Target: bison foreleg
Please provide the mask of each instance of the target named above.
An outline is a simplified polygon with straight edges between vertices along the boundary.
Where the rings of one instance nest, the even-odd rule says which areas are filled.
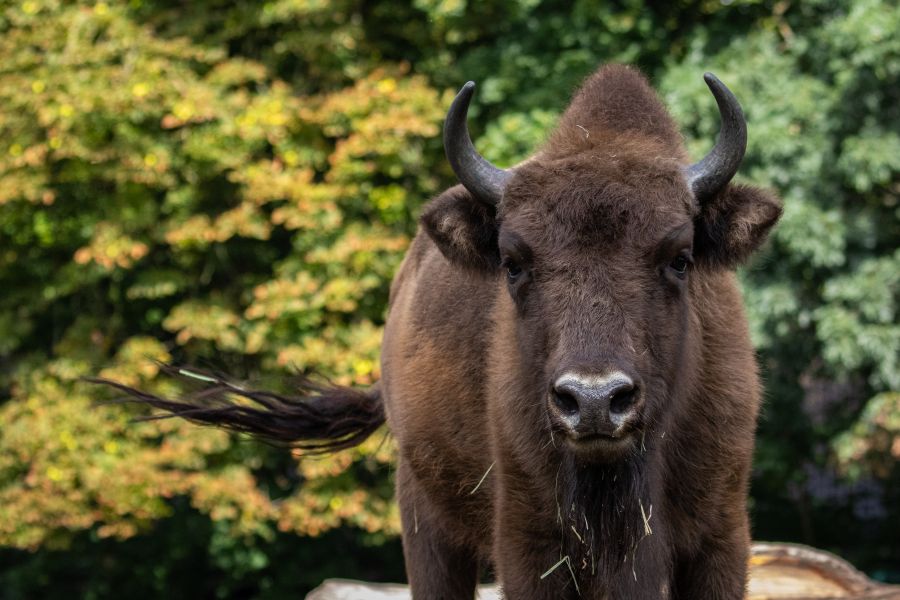
[[[397,472],[398,494],[403,530],[403,546],[407,575],[414,600],[472,600],[475,593],[479,564],[476,553],[473,549],[453,544],[446,532],[441,530],[426,496],[417,488],[415,478],[400,459]]]
[[[559,530],[541,527],[548,519],[535,519],[532,507],[529,511],[525,502],[507,497],[500,499],[496,508],[495,519],[497,529],[494,542],[495,565],[505,598],[509,600],[558,600],[579,598],[581,594],[580,583],[576,578],[576,571],[580,565],[572,565],[572,558],[561,552]],[[552,515],[549,520],[553,524]]]
[[[700,598],[712,600],[742,600],[746,594],[749,548],[750,543],[747,524],[730,529],[721,536],[707,538],[697,553],[690,557],[684,558],[677,564],[673,597],[677,600],[686,600]]]

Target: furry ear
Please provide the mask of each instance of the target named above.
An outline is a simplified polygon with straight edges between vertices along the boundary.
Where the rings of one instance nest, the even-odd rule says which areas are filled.
[[[731,184],[703,206],[695,222],[694,256],[699,262],[719,267],[733,268],[746,260],[764,241],[768,232],[781,216],[782,210],[781,201],[772,193],[755,187]]]
[[[498,233],[495,211],[477,201],[461,184],[449,189],[433,200],[426,206],[420,218],[421,225],[447,259],[452,263],[461,267],[482,271],[494,271],[499,265],[500,261],[497,237]]]

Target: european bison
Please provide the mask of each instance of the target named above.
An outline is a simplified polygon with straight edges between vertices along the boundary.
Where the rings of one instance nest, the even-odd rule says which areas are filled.
[[[382,354],[382,382],[366,391],[332,387],[307,389],[299,399],[246,390],[217,379],[212,389],[239,393],[261,404],[260,408],[168,400],[135,392],[143,401],[189,418],[325,451],[357,444],[386,420],[398,443],[397,490],[402,516],[407,571],[415,599],[472,599],[480,565],[491,564],[510,599],[609,598],[738,599],[744,596],[749,542],[746,496],[761,389],[733,269],[758,247],[781,213],[779,200],[760,189],[730,183],[744,155],[747,128],[737,99],[713,74],[704,75],[721,112],[722,128],[716,146],[703,160],[690,166],[677,127],[646,80],[631,67],[606,66],[585,81],[544,146],[531,158],[508,171],[496,168],[475,152],[465,124],[474,83],[464,86],[450,108],[443,135],[448,158],[461,183],[426,204],[418,233],[393,283]]]

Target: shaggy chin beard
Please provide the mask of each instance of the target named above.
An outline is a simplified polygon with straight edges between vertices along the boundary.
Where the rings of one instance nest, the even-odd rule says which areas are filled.
[[[628,570],[630,575],[629,561],[633,561],[637,546],[646,534],[645,519],[651,507],[642,458],[633,451],[618,460],[605,463],[580,461],[575,456],[559,467],[567,472],[565,478],[561,472],[559,481],[570,482],[566,489],[558,489],[558,495],[564,550],[570,557],[572,567],[581,579],[609,580]]]

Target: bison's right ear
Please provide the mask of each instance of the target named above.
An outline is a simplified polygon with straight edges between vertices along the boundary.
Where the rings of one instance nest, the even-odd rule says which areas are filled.
[[[496,270],[500,263],[498,244],[498,234],[495,210],[478,201],[460,184],[449,189],[429,203],[425,208],[420,219],[423,228],[435,243],[447,260],[458,266],[483,272]]]

